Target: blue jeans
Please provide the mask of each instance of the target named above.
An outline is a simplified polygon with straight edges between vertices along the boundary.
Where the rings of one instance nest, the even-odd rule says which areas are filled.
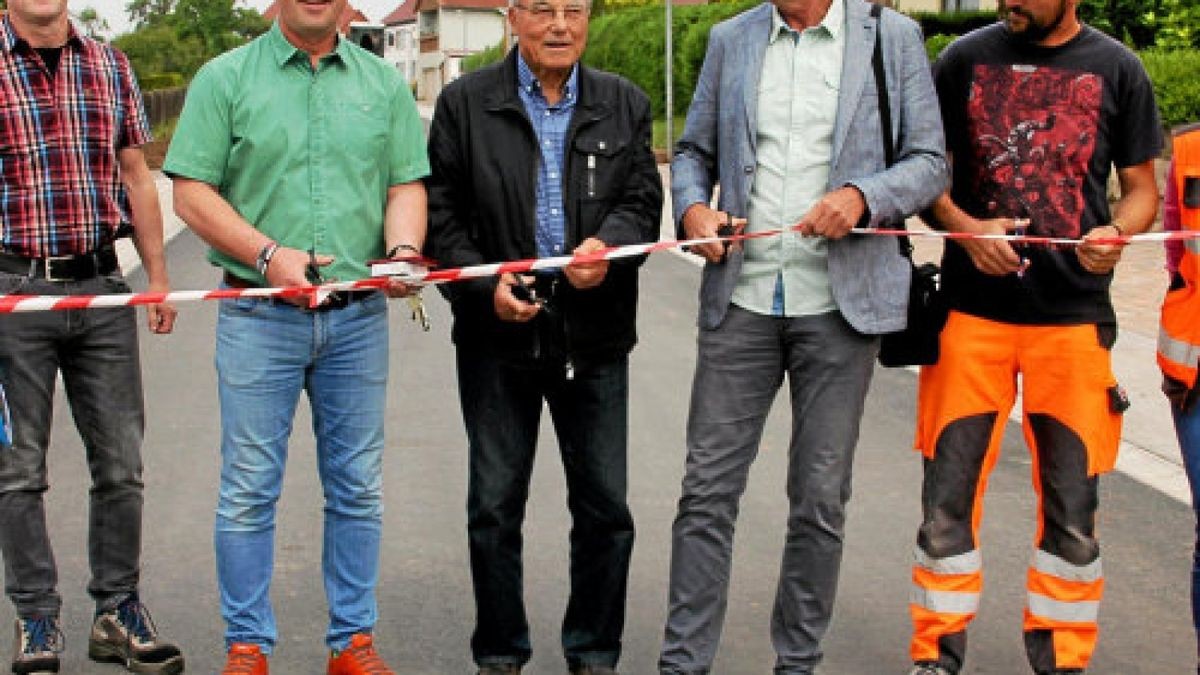
[[[480,665],[525,664],[532,652],[523,598],[522,529],[543,403],[549,407],[564,466],[572,524],[570,535],[570,596],[562,625],[561,642],[569,666],[615,666],[620,656],[628,572],[635,532],[631,513],[627,505],[627,452],[628,362],[626,357],[579,367],[573,380],[565,380],[563,362],[516,363],[461,348],[457,352],[459,392],[469,445],[468,532],[477,619],[471,645],[475,661]]]
[[[61,374],[70,409],[84,445],[91,482],[89,494],[88,553],[91,575],[87,590],[101,610],[108,610],[138,589],[143,499],[141,448],[144,425],[143,400],[135,308],[116,308],[0,314],[0,378],[7,392],[13,424],[13,447],[0,450],[0,553],[5,565],[5,589],[20,617],[58,616],[62,600],[57,588],[57,571],[44,511],[43,494],[49,487],[47,464],[56,377]],[[0,293],[57,295],[128,293],[130,288],[118,274],[75,282],[53,282],[0,272]]]
[[[222,423],[222,469],[215,528],[217,571],[227,646],[235,642],[257,644],[269,653],[277,640],[277,630],[269,598],[273,562],[276,503],[280,495],[293,419],[300,392],[305,391],[311,407],[319,471],[325,498],[322,566],[330,619],[326,641],[332,649],[344,649],[353,633],[371,632],[377,618],[375,591],[378,573],[382,510],[382,452],[388,356],[387,298],[378,293],[340,309],[315,314],[278,301],[244,298],[221,303],[217,327],[216,364]]]
[[[1173,407],[1176,428],[1181,448],[1184,465],[1191,488],[1193,505],[1197,519],[1197,538],[1194,553],[1192,576],[1192,601],[1193,619],[1197,634],[1200,640],[1200,402],[1192,404],[1189,410],[1183,411]],[[1200,647],[1198,647],[1198,663],[1200,663]]]

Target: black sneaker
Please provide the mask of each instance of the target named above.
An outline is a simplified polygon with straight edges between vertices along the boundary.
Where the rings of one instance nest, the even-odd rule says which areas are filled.
[[[63,638],[58,619],[49,617],[36,617],[16,620],[15,628],[14,654],[12,664],[12,672],[19,675],[36,675],[59,672],[60,667],[59,654],[63,649]]]
[[[98,614],[94,621],[89,639],[88,657],[96,661],[122,664],[133,673],[173,675],[184,671],[184,660],[178,646],[160,639],[147,609],[135,595],[126,599],[115,610]]]

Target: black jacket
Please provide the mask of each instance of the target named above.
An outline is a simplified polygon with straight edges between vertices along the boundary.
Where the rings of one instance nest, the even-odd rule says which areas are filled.
[[[537,257],[535,195],[539,151],[533,128],[517,91],[516,48],[502,62],[463,76],[446,87],[438,98],[429,136],[430,175],[426,180],[429,203],[428,253],[444,268]],[[577,102],[566,137],[563,195],[566,218],[565,253],[592,236],[611,246],[648,242],[658,239],[662,199],[661,183],[651,148],[651,107],[645,94],[626,79],[579,65]],[[605,280],[595,288],[578,291],[562,278],[551,301],[552,310],[525,324],[500,321],[495,312],[492,299],[497,277],[445,284],[439,287],[452,304],[455,319],[452,337],[457,345],[515,357],[537,356],[540,333],[553,321],[564,334],[567,356],[578,363],[626,355],[636,342],[637,258],[611,262]]]

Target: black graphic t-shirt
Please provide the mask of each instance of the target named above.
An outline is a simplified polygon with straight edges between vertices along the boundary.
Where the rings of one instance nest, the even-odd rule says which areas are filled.
[[[1161,126],[1151,84],[1138,58],[1123,45],[1086,25],[1070,42],[1053,49],[1027,44],[999,23],[967,35],[949,46],[935,65],[935,79],[953,165],[952,200],[972,216],[983,219],[1001,217],[1028,218],[1027,234],[1076,238],[1112,219],[1105,189],[1112,166],[1123,168],[1141,164],[1159,155],[1163,146]],[[1017,249],[1030,263],[1025,273],[996,277],[979,272],[961,246],[948,241],[943,261],[943,284],[952,308],[986,318],[1020,324],[1115,323],[1108,291],[1112,276],[1090,274],[1079,265],[1074,250],[1026,246]]]

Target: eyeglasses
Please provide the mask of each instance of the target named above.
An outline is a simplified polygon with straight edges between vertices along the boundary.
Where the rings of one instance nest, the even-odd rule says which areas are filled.
[[[570,3],[558,8],[543,2],[537,2],[532,4],[514,4],[520,9],[529,13],[534,20],[543,23],[549,23],[554,21],[556,17],[561,16],[567,23],[577,23],[582,21],[588,16],[588,7],[582,3]]]

